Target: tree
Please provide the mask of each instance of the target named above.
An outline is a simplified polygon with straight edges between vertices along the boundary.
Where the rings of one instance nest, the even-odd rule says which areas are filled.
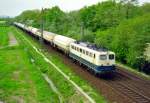
[[[120,0],[120,3],[124,5],[125,7],[125,13],[126,17],[125,15],[126,19],[129,19],[131,14],[132,13],[134,12],[131,12],[130,14],[131,9],[136,5],[138,4],[138,0]]]

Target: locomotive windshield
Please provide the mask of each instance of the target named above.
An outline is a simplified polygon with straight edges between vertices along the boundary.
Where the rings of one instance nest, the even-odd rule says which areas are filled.
[[[105,55],[100,55],[100,60],[106,60],[107,58],[107,56]]]
[[[110,54],[109,57],[110,60],[113,60],[114,59],[114,55],[112,54]]]

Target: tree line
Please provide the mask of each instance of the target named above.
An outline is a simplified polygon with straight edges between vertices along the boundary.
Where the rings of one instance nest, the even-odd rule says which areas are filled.
[[[150,43],[150,3],[146,3],[142,5],[139,5],[137,0],[111,0],[103,2],[91,6],[85,7],[79,10],[75,11],[67,12],[63,12],[59,7],[55,7],[44,9],[42,13],[41,10],[28,10],[23,12],[18,16],[14,18],[14,20],[29,25],[39,28],[40,28],[41,22],[43,18],[44,25],[44,29],[52,32],[71,37],[75,39],[93,43],[100,47],[104,47],[109,49],[115,52],[116,54],[117,60],[123,63],[138,69],[139,70],[143,70],[147,72],[145,73],[150,73],[150,65],[149,63],[150,61],[146,61],[144,54],[145,49],[147,45],[145,44]]]

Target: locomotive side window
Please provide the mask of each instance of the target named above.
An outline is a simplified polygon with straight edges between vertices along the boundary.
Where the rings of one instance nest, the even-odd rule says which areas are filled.
[[[109,57],[110,60],[113,60],[114,59],[114,55],[112,54],[110,54]]]
[[[77,46],[77,51],[79,51],[79,48]]]
[[[82,53],[82,49],[80,49],[81,54]]]
[[[107,58],[107,56],[105,55],[100,55],[100,60],[106,60]]]
[[[76,50],[76,47],[73,48]]]
[[[71,48],[74,49],[74,46],[72,44]]]
[[[92,53],[90,52],[89,56],[92,57]]]
[[[94,57],[95,59],[95,55],[94,53]]]
[[[83,50],[83,54],[85,54],[85,50]]]
[[[86,51],[86,55],[88,55],[88,51]]]

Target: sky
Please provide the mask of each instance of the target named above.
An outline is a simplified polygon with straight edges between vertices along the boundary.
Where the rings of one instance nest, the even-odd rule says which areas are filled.
[[[58,6],[59,6],[61,10],[65,11],[69,12],[67,11],[77,10],[85,6],[89,6],[95,4],[99,2],[106,1],[104,0],[0,0],[0,16],[9,16],[13,17],[18,15],[23,11],[25,10],[40,9],[43,7],[46,8],[50,8],[57,5]],[[150,2],[150,0],[140,0],[138,1],[142,4],[144,2]]]

